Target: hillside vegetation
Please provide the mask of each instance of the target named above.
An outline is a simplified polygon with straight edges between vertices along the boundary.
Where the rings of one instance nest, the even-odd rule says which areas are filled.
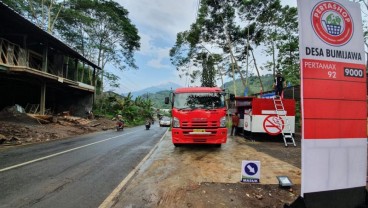
[[[233,81],[225,83],[224,85],[225,85],[226,92],[234,94],[237,96],[244,96],[244,93],[245,89],[240,79],[236,79],[235,82],[235,92],[237,93],[234,93],[234,83]],[[248,92],[248,96],[258,93],[260,93],[261,87],[261,85],[258,77],[254,76],[250,76],[248,80],[248,88],[249,86]],[[269,74],[261,76],[262,83],[264,88],[263,92],[272,91],[273,89],[273,78],[272,74]]]
[[[169,104],[165,104],[164,101],[165,97],[169,97],[171,92],[170,90],[165,90],[156,93],[148,94],[148,98],[152,101],[153,105],[153,107],[160,109],[170,109],[171,107],[171,105]]]
[[[170,96],[171,91],[169,90],[165,90],[155,93],[148,93],[148,96],[144,96],[145,100],[147,97],[151,100],[153,104],[153,107],[161,109],[163,109],[161,108],[168,109],[172,107],[169,105],[164,104],[164,98]],[[249,89],[248,91],[248,95],[253,95],[251,94],[259,93],[261,88],[260,82],[258,77],[252,76],[248,78],[248,85]],[[263,75],[265,76],[261,76],[262,84],[263,82],[264,92],[265,92],[273,90],[272,86],[273,84],[273,79],[272,75]],[[244,94],[244,88],[242,83],[240,79],[235,80],[236,97],[237,96],[243,96]],[[234,81],[224,83],[226,92],[234,94]],[[224,88],[222,85],[221,88]]]

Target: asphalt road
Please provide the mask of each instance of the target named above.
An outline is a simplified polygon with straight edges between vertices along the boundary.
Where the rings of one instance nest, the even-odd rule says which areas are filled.
[[[32,145],[18,147],[0,151],[0,207],[55,207],[53,208],[61,207],[65,208],[70,207],[98,207],[120,183],[139,163],[149,152],[161,138],[168,128],[161,128],[156,124],[149,130],[145,130],[144,126],[128,128],[118,132],[114,131],[102,132],[47,143]]]

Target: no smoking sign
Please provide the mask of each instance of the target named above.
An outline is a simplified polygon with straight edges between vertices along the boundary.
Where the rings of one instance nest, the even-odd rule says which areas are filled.
[[[284,120],[280,117],[276,115],[270,115],[265,118],[263,122],[263,127],[266,133],[270,135],[277,135],[281,133],[284,128]]]

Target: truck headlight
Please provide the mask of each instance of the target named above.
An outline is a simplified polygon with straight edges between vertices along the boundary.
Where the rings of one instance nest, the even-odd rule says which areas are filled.
[[[220,121],[220,127],[225,127],[226,125],[226,117],[225,116],[221,118]]]
[[[173,118],[172,124],[174,128],[175,126],[176,128],[180,127],[180,123],[178,118],[174,117]]]

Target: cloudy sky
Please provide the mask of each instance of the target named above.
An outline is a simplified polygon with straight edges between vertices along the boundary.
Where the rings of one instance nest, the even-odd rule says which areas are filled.
[[[185,78],[180,79],[178,73],[173,65],[171,65],[169,57],[169,51],[176,41],[176,33],[188,30],[190,26],[195,20],[198,4],[198,0],[115,0],[129,11],[129,17],[134,25],[138,28],[139,34],[141,38],[141,50],[135,53],[136,62],[139,68],[138,70],[119,71],[111,68],[109,71],[114,73],[120,77],[120,88],[113,90],[118,93],[125,93],[163,84],[170,82],[174,82],[183,86],[188,86],[188,80]],[[296,0],[282,0],[282,4],[287,4],[291,6],[296,6]]]

